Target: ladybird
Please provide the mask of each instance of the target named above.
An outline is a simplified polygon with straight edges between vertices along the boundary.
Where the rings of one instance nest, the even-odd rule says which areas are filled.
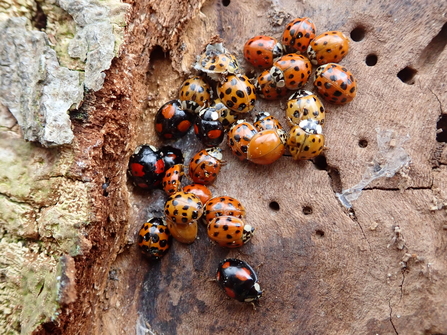
[[[270,70],[270,74],[278,87],[285,87],[290,90],[295,90],[299,89],[306,84],[308,80],[311,73],[312,67],[311,62],[304,56],[297,54],[287,54],[277,59]]]
[[[167,145],[160,147],[159,151],[165,164],[165,168],[166,170],[173,166],[177,164],[183,164],[184,162],[184,158],[181,150],[177,148]]]
[[[197,220],[202,216],[203,210],[203,205],[198,197],[191,193],[181,191],[171,195],[167,200],[165,204],[164,211],[168,219],[177,224],[187,224],[195,220]]]
[[[192,125],[194,119],[194,115],[190,112],[182,108],[180,100],[171,100],[163,105],[157,112],[155,116],[155,130],[157,134],[161,137],[165,139],[177,139],[183,137],[188,131]]]
[[[231,150],[233,154],[241,160],[247,160],[247,155],[248,145],[250,141],[257,132],[253,125],[249,123],[244,120],[238,120],[230,129],[227,135],[227,143]]]
[[[247,113],[251,111],[254,107],[256,100],[255,88],[247,76],[241,74],[235,75],[232,74],[227,76],[222,82],[218,83],[217,88],[217,94],[219,99],[231,110],[235,112],[242,113]]]
[[[151,145],[139,145],[129,159],[128,170],[129,177],[135,185],[143,189],[152,189],[160,187],[165,170],[165,163],[158,149]]]
[[[177,164],[173,166],[166,170],[164,176],[162,180],[162,187],[168,196],[178,192],[181,190],[181,180],[184,175],[184,168],[182,164]]]
[[[217,146],[223,141],[224,137],[224,128],[222,124],[219,120],[219,112],[216,108],[212,107],[206,107],[201,109],[200,113],[196,116],[194,126],[194,131],[196,135],[201,142],[204,146],[209,147]]]
[[[324,136],[322,133],[321,126],[315,120],[309,119],[308,120],[304,120],[290,129],[287,141],[288,149],[294,160],[310,159],[320,155],[324,148]]]
[[[182,84],[179,91],[179,99],[182,101],[191,101],[199,106],[203,106],[206,102],[211,100],[211,88],[202,78],[198,76],[194,76],[185,80]]]
[[[241,114],[233,111],[231,110],[222,103],[220,99],[216,99],[211,103],[210,107],[212,107],[217,111],[219,115],[218,119],[221,123],[225,131],[228,131],[231,127],[239,118]]]
[[[197,61],[194,66],[194,69],[201,71],[207,74],[211,79],[215,80],[219,80],[228,74],[233,74],[237,72],[239,68],[238,62],[235,56],[229,52],[223,45],[222,43],[216,43],[214,44],[208,44],[204,53],[198,57]]]
[[[266,165],[274,162],[280,158],[285,153],[286,134],[283,129],[267,129],[269,130],[264,130],[255,134],[249,143],[247,153],[247,160],[256,164]]]
[[[218,284],[228,296],[241,302],[251,302],[258,301],[262,296],[262,292],[256,273],[250,265],[243,260],[229,258],[231,259],[225,259],[219,263],[216,275],[216,280]]]
[[[282,35],[282,44],[290,49],[295,52],[300,53],[305,53],[311,41],[315,36],[316,32],[316,27],[312,20],[306,17],[297,18],[290,22],[286,27]]]
[[[314,38],[310,43],[308,47],[307,54],[309,59],[313,64],[317,65],[321,65],[329,63],[337,63],[341,61],[347,54],[349,50],[349,41],[347,37],[341,32],[337,31],[328,31]]]
[[[279,121],[274,117],[267,112],[260,112],[255,115],[254,123],[253,126],[255,127],[258,132],[269,129],[283,129],[283,128]]]
[[[138,245],[142,253],[152,259],[158,259],[162,257],[168,250],[172,243],[172,236],[169,229],[166,224],[165,220],[163,218],[155,217],[150,219],[145,223],[143,225],[139,232],[138,239]]]
[[[169,219],[167,219],[168,228],[170,232],[174,239],[181,243],[190,244],[196,240],[198,232],[198,226],[197,219],[187,224],[177,224],[173,222]]]
[[[219,196],[211,199],[205,204],[204,208],[203,217],[206,223],[208,223],[213,219],[217,217],[224,216],[230,216],[235,217],[240,219],[244,219],[246,214],[246,210],[239,200],[229,196]]]
[[[335,63],[328,63],[317,68],[315,75],[315,79],[313,84],[316,88],[318,93],[327,101],[334,104],[344,104],[350,102],[355,98],[357,91],[357,84],[351,72],[347,68]]]
[[[194,183],[183,187],[183,191],[187,193],[191,193],[197,196],[204,205],[206,205],[207,201],[212,198],[212,193],[210,189],[206,186],[201,184],[199,184]]]
[[[213,147],[202,150],[195,155],[193,157],[190,162],[189,169],[189,175],[193,182],[206,185],[212,184],[216,180],[217,176],[220,171],[221,167],[224,163],[222,157],[222,150],[218,147]]]
[[[265,70],[256,78],[255,84],[256,94],[260,97],[267,100],[275,100],[281,98],[287,94],[288,90],[285,86],[279,87],[276,85],[276,81],[272,77],[269,70]]]
[[[283,45],[278,42],[275,38],[268,36],[260,35],[252,38],[247,41],[244,46],[243,51],[245,59],[254,66],[261,69],[270,68],[273,64],[274,59],[282,56],[285,52]]]
[[[220,246],[230,248],[235,248],[243,246],[246,243],[252,238],[255,229],[251,226],[245,223],[242,219],[232,216],[220,216],[211,220],[208,224],[207,229],[208,237],[215,242]]]
[[[325,117],[325,109],[321,101],[317,96],[317,95],[309,91],[303,90],[299,90],[291,95],[287,101],[286,114],[286,118],[288,122],[291,126],[299,124],[302,120],[309,119],[314,119],[322,126],[324,125]]]

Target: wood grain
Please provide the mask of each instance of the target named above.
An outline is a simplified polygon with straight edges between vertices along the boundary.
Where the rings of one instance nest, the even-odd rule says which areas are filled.
[[[139,329],[139,334],[447,334],[446,220],[446,157],[443,143],[436,142],[436,124],[441,114],[446,113],[447,91],[446,83],[447,37],[440,31],[446,23],[447,3],[432,0],[421,3],[417,1],[280,1],[232,0],[227,7],[217,0],[191,5],[186,1],[149,1],[145,4],[129,1],[134,6],[128,24],[126,45],[106,77],[107,89],[116,84],[122,95],[117,103],[129,102],[119,120],[120,127],[129,127],[122,143],[114,142],[127,155],[117,159],[116,196],[123,202],[123,225],[117,226],[116,255],[107,256],[100,290],[92,305],[96,321],[89,321],[92,334],[127,334]],[[191,73],[191,65],[210,39],[217,34],[240,61],[243,71],[251,74],[255,72],[242,58],[242,47],[248,38],[261,33],[279,38],[286,23],[299,16],[310,16],[314,21],[319,33],[329,30],[340,30],[349,36],[356,27],[364,31],[364,39],[352,42],[350,53],[342,62],[358,79],[358,95],[353,102],[344,106],[329,105],[325,132],[329,149],[325,152],[325,162],[294,162],[287,156],[267,167],[236,160],[227,149],[223,152],[226,161],[213,190],[214,195],[230,195],[240,200],[247,208],[247,221],[257,228],[253,240],[241,249],[227,250],[211,244],[203,226],[199,227],[199,239],[192,245],[174,244],[172,250],[159,262],[150,263],[142,257],[134,244],[137,232],[146,218],[161,208],[164,199],[160,192],[145,193],[135,190],[125,177],[127,159],[136,146],[143,143],[162,144],[153,131],[153,116],[163,103],[176,97],[179,84]],[[412,160],[408,170],[391,178],[379,178],[368,185],[350,209],[343,207],[334,194],[357,184],[379,153],[378,129],[393,131],[396,140],[409,136],[402,146]],[[257,308],[228,299],[212,280],[219,261],[226,257],[237,257],[247,261],[257,270],[264,295]],[[256,111],[265,110],[278,117],[284,125],[284,102],[258,101]],[[181,139],[176,145],[182,145],[188,158],[201,146]],[[408,66],[418,72],[404,83],[397,74]],[[377,56],[377,64],[369,67],[364,61],[371,53]],[[121,209],[116,207],[103,212],[112,216]],[[359,146],[359,140],[367,140],[367,147]],[[280,209],[271,209],[271,202],[276,202]]]

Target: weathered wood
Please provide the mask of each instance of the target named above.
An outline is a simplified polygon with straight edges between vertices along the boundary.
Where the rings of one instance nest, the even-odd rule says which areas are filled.
[[[436,121],[446,111],[447,87],[445,83],[447,55],[445,29],[438,35],[446,21],[447,3],[440,1],[377,1],[313,2],[234,0],[205,2],[167,1],[130,2],[132,8],[122,53],[107,73],[104,88],[85,104],[90,116],[88,123],[75,124],[79,158],[93,162],[87,171],[99,188],[92,191],[97,208],[97,224],[88,231],[87,237],[93,245],[90,253],[76,260],[78,301],[65,306],[58,325],[64,334],[129,334],[138,329],[138,334],[353,334],[447,334],[446,253],[446,155],[436,155],[445,145],[436,141]],[[247,219],[257,230],[254,239],[240,250],[225,250],[210,243],[203,226],[199,227],[199,239],[192,245],[174,244],[172,249],[160,262],[148,263],[135,247],[136,234],[146,218],[164,203],[160,192],[146,193],[134,190],[125,175],[128,156],[139,143],[162,144],[153,131],[154,112],[165,102],[176,97],[178,87],[190,72],[196,56],[213,36],[219,35],[228,49],[236,54],[245,72],[254,72],[242,59],[242,46],[248,38],[261,33],[278,37],[286,23],[297,16],[310,16],[319,31],[340,30],[349,36],[356,27],[364,32],[364,39],[351,42],[351,51],[342,62],[358,79],[358,96],[347,106],[328,106],[326,162],[294,162],[287,156],[270,166],[258,166],[236,160],[227,149],[224,153],[227,164],[222,170],[213,190],[214,195],[230,195],[242,201],[247,210]],[[219,260],[233,256],[246,260],[257,269],[264,296],[257,308],[228,299],[212,280]],[[392,178],[379,178],[369,184],[349,210],[341,205],[335,194],[358,184],[372,163],[382,163],[378,142],[378,130],[393,132],[393,145],[400,144],[412,161],[409,167]],[[269,111],[285,124],[283,112],[284,103],[259,101],[255,109]],[[402,81],[397,74],[407,66],[417,71],[414,78]],[[376,65],[368,66],[364,60],[370,53],[379,57]],[[101,188],[106,176],[108,185],[106,198]],[[188,158],[199,145],[193,144],[186,151]],[[359,146],[359,140],[367,140],[367,147]],[[280,209],[269,206],[275,201]]]

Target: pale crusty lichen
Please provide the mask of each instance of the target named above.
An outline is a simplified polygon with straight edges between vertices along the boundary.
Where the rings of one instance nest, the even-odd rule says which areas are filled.
[[[25,244],[27,243],[14,241],[9,235],[1,236],[0,243],[0,274],[1,278],[0,285],[0,334],[30,334],[37,325],[52,318],[56,317],[59,306],[57,299],[57,269],[58,261],[39,247],[38,243]]]

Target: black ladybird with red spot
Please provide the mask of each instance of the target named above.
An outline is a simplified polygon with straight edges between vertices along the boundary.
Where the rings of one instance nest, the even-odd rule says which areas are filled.
[[[202,109],[196,117],[194,125],[194,131],[196,135],[202,143],[204,145],[207,147],[212,147],[217,146],[223,141],[224,135],[224,128],[222,124],[219,120],[219,113],[217,109],[213,107],[207,107]]]
[[[242,302],[253,302],[259,300],[262,295],[262,291],[258,282],[258,279],[256,274],[251,266],[242,260],[229,258],[231,259],[225,259],[219,264],[216,276],[217,283],[225,292],[228,296]]]
[[[171,100],[163,105],[157,112],[155,116],[155,130],[157,134],[161,137],[165,139],[178,139],[184,136],[188,131],[191,127],[193,122],[194,116],[191,112],[183,109],[180,100]]]
[[[162,146],[159,150],[162,156],[162,158],[165,164],[165,170],[167,170],[173,166],[179,164],[183,164],[184,162],[184,158],[181,150],[177,148],[167,145],[166,146]]]
[[[137,186],[143,189],[153,189],[160,186],[165,170],[165,163],[158,149],[150,145],[139,145],[132,156],[130,157],[128,167],[128,173],[133,183]]]

